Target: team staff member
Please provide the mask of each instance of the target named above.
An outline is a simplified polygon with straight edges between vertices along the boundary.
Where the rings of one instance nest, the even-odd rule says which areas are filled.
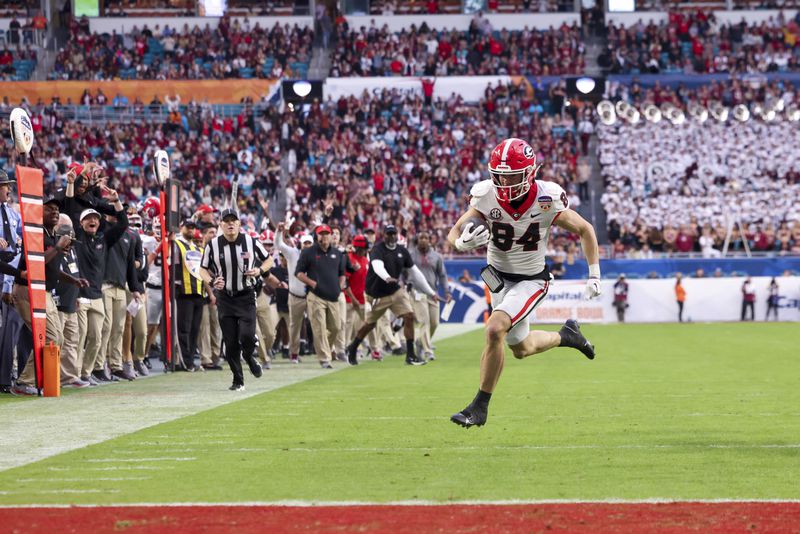
[[[146,300],[147,332],[145,347],[145,353],[149,351],[156,338],[161,321],[163,306],[162,280],[163,276],[162,265],[162,236],[159,218],[155,218],[152,223],[152,236],[148,239],[143,239],[143,251],[147,254],[148,272],[148,277],[145,283]],[[149,372],[145,358],[144,363],[136,368],[137,372],[145,377]]]
[[[244,391],[244,380],[240,358],[244,358],[248,365],[252,374],[257,378],[262,375],[261,367],[253,355],[255,348],[256,298],[254,287],[254,279],[270,270],[272,261],[260,243],[248,235],[240,233],[240,220],[237,212],[232,209],[225,209],[221,214],[223,235],[213,239],[204,251],[201,260],[200,275],[203,281],[215,290],[220,324],[225,345],[225,353],[233,375],[232,391]],[[276,287],[279,281],[270,276],[266,282]]]
[[[127,231],[135,241],[134,248],[137,254],[134,263],[136,276],[140,291],[139,309],[134,317],[129,313],[125,313],[125,324],[123,332],[123,353],[124,365],[132,371],[135,376],[148,374],[143,363],[147,351],[146,342],[147,335],[146,298],[146,289],[144,285],[149,275],[149,270],[147,260],[148,253],[145,249],[145,242],[149,242],[154,239],[143,232],[143,222],[141,217],[133,206],[128,208],[129,227]],[[134,294],[129,288],[126,292],[126,307],[131,305],[134,300]],[[144,373],[139,371],[145,369]]]
[[[193,372],[197,369],[194,363],[194,357],[200,333],[204,301],[203,281],[192,273],[193,267],[191,263],[201,257],[201,249],[195,245],[193,239],[196,228],[196,224],[191,218],[183,221],[180,227],[180,234],[174,241],[176,248],[176,256],[172,267],[175,284],[176,318],[179,345],[183,364],[182,370]]]
[[[0,277],[3,281],[2,298],[0,305],[0,358],[0,392],[10,393],[12,384],[12,371],[14,360],[14,352],[23,326],[23,322],[14,306],[12,293],[14,280],[14,276],[7,275]],[[17,243],[21,238],[22,227],[20,214],[10,205],[11,187],[14,183],[1,168],[0,171],[0,215],[2,219],[2,237],[0,237],[0,261],[12,267],[17,267],[19,251]],[[18,362],[24,362],[24,351],[18,351]]]
[[[352,242],[353,251],[349,253],[349,260],[352,265],[357,267],[356,271],[346,273],[347,285],[345,292],[347,305],[346,310],[346,339],[353,339],[355,333],[363,326],[366,316],[366,305],[365,292],[367,274],[369,267],[368,249],[369,245],[364,235],[356,235]],[[369,343],[372,348],[372,359],[379,361],[383,359],[381,353],[378,349],[377,336],[375,330],[369,334]]]
[[[289,276],[286,259],[283,254],[279,254],[279,262],[269,271],[281,282],[281,286],[275,289],[274,300],[278,318],[276,335],[282,344],[282,352],[284,358],[289,358],[288,345],[289,309],[288,298],[289,300],[289,291],[288,286]],[[285,326],[282,330],[280,326],[281,320]]]
[[[206,370],[223,370],[219,364],[221,348],[221,335],[217,309],[216,297],[213,290],[206,288],[200,331],[200,337],[198,344],[201,360],[201,366]],[[205,249],[213,239],[217,238],[217,224],[210,224],[201,229],[202,237],[202,248]]]
[[[449,302],[451,298],[443,259],[441,255],[431,247],[430,234],[422,230],[416,237],[416,247],[412,248],[410,252],[414,264],[418,266],[430,287],[443,291],[445,296],[445,301]],[[417,341],[420,346],[423,358],[430,360],[435,359],[431,340],[439,324],[439,303],[430,298],[419,288],[415,284],[414,293],[414,310],[418,326],[416,331]]]
[[[100,363],[102,341],[102,329],[105,313],[102,288],[109,249],[114,246],[124,234],[128,226],[127,216],[116,191],[105,188],[108,199],[116,210],[116,223],[100,231],[100,213],[92,208],[84,209],[78,218],[80,225],[75,229],[76,237],[80,244],[77,248],[78,258],[78,267],[83,277],[89,282],[89,286],[81,289],[81,304],[78,317],[80,335],[79,346],[82,346],[85,339],[85,348],[81,379],[87,382],[89,374],[93,374],[96,381],[109,382],[104,372],[93,372],[96,363]],[[65,193],[64,206],[67,214],[75,210],[74,192],[75,174],[71,172],[66,174],[68,183]]]
[[[408,250],[397,242],[398,233],[396,227],[390,224],[385,227],[383,240],[375,245],[370,254],[370,266],[367,276],[366,292],[372,301],[372,308],[366,319],[366,324],[360,328],[354,340],[348,348],[348,358],[351,364],[357,365],[357,349],[365,337],[374,329],[377,322],[387,310],[391,310],[396,316],[404,320],[404,333],[406,340],[406,365],[423,365],[427,363],[415,354],[414,337],[414,325],[415,319],[412,305],[407,292],[399,283],[400,276],[406,271],[413,284],[436,302],[440,299],[427,282],[419,269],[414,263]]]
[[[315,229],[317,242],[302,252],[298,261],[295,274],[300,281],[309,287],[308,297],[308,313],[313,333],[315,352],[322,368],[330,370],[334,342],[340,326],[339,309],[339,296],[345,285],[345,265],[341,252],[332,246],[330,226],[322,224]]]
[[[60,357],[61,363],[61,387],[75,387],[79,388],[96,385],[96,382],[80,380],[83,357],[83,347],[79,345],[80,333],[78,324],[78,307],[79,289],[76,285],[60,279],[54,292],[54,298],[58,311],[63,331],[63,340]],[[60,270],[76,278],[81,278],[75,246],[71,239],[69,244],[65,247],[61,260]],[[57,237],[66,236],[75,237],[71,219],[65,214],[61,214],[56,232]]]
[[[289,287],[289,296],[288,300],[289,310],[289,322],[287,326],[289,330],[291,363],[299,363],[300,341],[302,328],[307,307],[306,287],[295,275],[297,263],[299,259],[301,251],[286,242],[286,225],[282,222],[277,225],[275,243],[281,253],[286,258],[289,277],[288,283]],[[309,236],[301,236],[300,241],[303,250],[313,245],[313,239]]]
[[[60,347],[63,343],[63,330],[58,310],[52,293],[61,279],[80,288],[88,285],[88,281],[71,276],[60,269],[61,261],[64,251],[70,244],[72,240],[69,236],[56,237],[55,228],[59,219],[59,201],[51,196],[43,202],[43,231],[47,320],[45,336],[46,342],[51,342]],[[26,269],[26,260],[24,252],[20,258],[19,267],[20,275],[15,279],[14,298],[18,312],[27,326],[31,329],[31,310],[27,278],[20,276]],[[35,394],[35,363],[31,353],[18,379],[14,392],[25,395]],[[81,385],[88,385],[77,377],[71,375],[67,378],[70,382],[79,381]]]
[[[101,361],[95,363],[95,371],[105,372],[103,363],[107,363],[113,380],[119,379],[132,380],[136,378],[133,368],[132,362],[123,362],[123,335],[127,312],[128,299],[126,289],[130,290],[132,297],[141,302],[144,288],[139,280],[136,265],[137,258],[142,258],[141,239],[127,228],[119,240],[110,248],[107,256],[104,281],[102,288],[105,313],[102,334],[107,344],[101,347],[104,357]],[[113,223],[115,219],[107,215],[108,222]]]

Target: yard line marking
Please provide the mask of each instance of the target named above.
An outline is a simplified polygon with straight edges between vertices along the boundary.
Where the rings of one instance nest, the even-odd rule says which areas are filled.
[[[178,507],[243,507],[264,506],[309,508],[314,507],[353,506],[419,506],[444,507],[458,505],[521,505],[554,504],[578,505],[583,504],[672,504],[676,503],[723,504],[751,503],[758,504],[793,504],[800,503],[800,499],[763,499],[759,498],[703,499],[684,500],[679,498],[661,497],[638,499],[612,498],[605,499],[592,499],[586,500],[576,499],[504,500],[469,500],[435,501],[428,500],[374,501],[314,501],[292,500],[269,501],[227,502],[186,502],[164,503],[107,503],[102,505],[84,504],[43,504],[0,505],[0,508],[20,509],[27,508],[83,508],[87,509],[111,507],[148,507],[155,508]]]
[[[125,459],[111,458],[89,459],[84,461],[94,463],[107,463],[128,462],[171,461],[176,461],[180,462],[185,461],[193,461],[197,459],[196,457],[159,457],[155,458],[139,458]]]
[[[75,467],[48,467],[47,471],[72,471],[76,470],[89,471],[104,471],[127,470],[154,470],[175,469],[175,466],[167,466],[162,465],[158,466],[119,466],[97,467],[73,466]]]
[[[430,451],[434,450],[457,451],[484,450],[490,449],[499,450],[552,450],[556,451],[563,450],[600,449],[662,449],[685,448],[738,449],[795,449],[800,448],[800,444],[729,445],[721,444],[659,444],[647,445],[635,444],[609,445],[589,444],[587,445],[516,445],[504,446],[500,445],[490,446],[462,446],[440,447],[374,447],[330,448],[326,447],[316,448],[276,448],[272,450],[283,452],[371,452]]]
[[[101,477],[79,478],[69,477],[71,478],[18,478],[17,482],[21,483],[30,482],[93,482],[96,480],[103,482],[121,482],[131,480],[149,480],[153,477]]]

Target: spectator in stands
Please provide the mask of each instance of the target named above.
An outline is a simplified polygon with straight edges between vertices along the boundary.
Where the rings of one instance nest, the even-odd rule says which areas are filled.
[[[780,297],[779,294],[779,287],[775,277],[772,277],[768,288],[767,309],[765,321],[769,320],[770,313],[773,313],[775,321],[778,321],[778,306]]]

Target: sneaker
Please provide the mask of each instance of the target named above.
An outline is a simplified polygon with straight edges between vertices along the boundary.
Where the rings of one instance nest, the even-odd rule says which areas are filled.
[[[148,376],[150,373],[146,365],[142,361],[136,360],[132,363],[136,372],[140,376]]]
[[[451,416],[451,421],[454,423],[466,428],[473,426],[482,426],[486,423],[488,416],[488,406],[479,406],[471,403],[468,407],[458,413]]]
[[[282,348],[281,349],[281,355],[283,359],[289,359],[289,349],[288,347],[284,347]]]
[[[342,362],[349,362],[350,360],[349,354],[344,354],[346,353],[342,351],[335,354],[335,359]]]
[[[355,343],[351,343],[346,349],[347,353],[347,360],[350,365],[358,365],[358,346],[355,345]]]
[[[17,384],[11,388],[11,394],[19,396],[38,396],[38,390],[32,386],[28,386],[23,384]]]
[[[577,321],[570,319],[562,327],[559,332],[561,339],[560,346],[575,348],[584,354],[584,356],[591,360],[595,358],[594,346],[584,337],[580,331],[580,327]]]
[[[261,377],[263,373],[262,368],[258,361],[252,357],[248,363],[251,373],[254,377],[259,378]]]
[[[0,385],[0,394],[12,394],[12,386],[6,385]]]
[[[298,355],[296,354],[292,354],[290,360],[292,364],[298,364],[300,363],[300,359]]]
[[[261,366],[262,370],[270,370],[271,368],[271,362],[269,361],[265,361]]]
[[[132,381],[136,378],[132,375],[128,374],[126,370],[116,370],[112,371],[112,377],[117,378],[117,381],[122,380]]]
[[[224,370],[222,366],[218,364],[205,364],[207,365],[202,365],[202,368],[207,371],[219,371]]]
[[[375,361],[381,361],[383,360],[383,356],[381,352],[376,350],[371,351],[371,359]]]
[[[433,361],[436,359],[434,353],[429,351],[425,353],[423,357],[428,361]]]
[[[333,369],[333,367],[330,362],[324,361],[326,362],[320,362],[320,365],[322,369]]]
[[[150,357],[151,359],[152,355],[148,355],[143,361],[144,367],[151,371],[152,367],[152,363],[150,361]],[[155,357],[158,358],[158,356]]]
[[[134,362],[124,362],[123,365],[123,372],[130,376],[129,380],[135,380],[137,376],[135,370],[133,363]]]
[[[70,383],[66,384],[65,384],[61,387],[68,388],[86,388],[91,387],[91,386],[90,382],[77,379]]]
[[[81,380],[85,381],[90,383],[91,386],[98,386],[101,384],[100,383],[94,376],[90,374],[90,375],[86,377],[82,377]]]
[[[103,384],[112,382],[111,378],[106,375],[105,371],[101,370],[92,370],[92,375],[97,382]]]
[[[405,348],[400,347],[398,347],[391,350],[391,354],[396,356],[400,356],[405,354],[406,352]]]
[[[245,387],[244,384],[232,384],[228,389],[231,391],[245,391]]]
[[[418,366],[425,365],[427,362],[424,360],[415,355],[413,356],[407,356],[405,360],[406,365],[411,365]]]

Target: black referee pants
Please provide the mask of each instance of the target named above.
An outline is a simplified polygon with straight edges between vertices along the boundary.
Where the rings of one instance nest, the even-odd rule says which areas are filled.
[[[233,385],[243,385],[244,381],[240,356],[249,364],[253,358],[256,339],[256,300],[255,291],[246,291],[234,296],[229,295],[223,291],[217,291],[217,306],[220,326],[225,346],[225,355],[233,375]]]
[[[194,356],[197,348],[204,304],[202,296],[196,295],[182,296],[177,294],[176,299],[176,318],[179,344],[182,358],[184,365],[189,369],[193,368],[194,364]]]

